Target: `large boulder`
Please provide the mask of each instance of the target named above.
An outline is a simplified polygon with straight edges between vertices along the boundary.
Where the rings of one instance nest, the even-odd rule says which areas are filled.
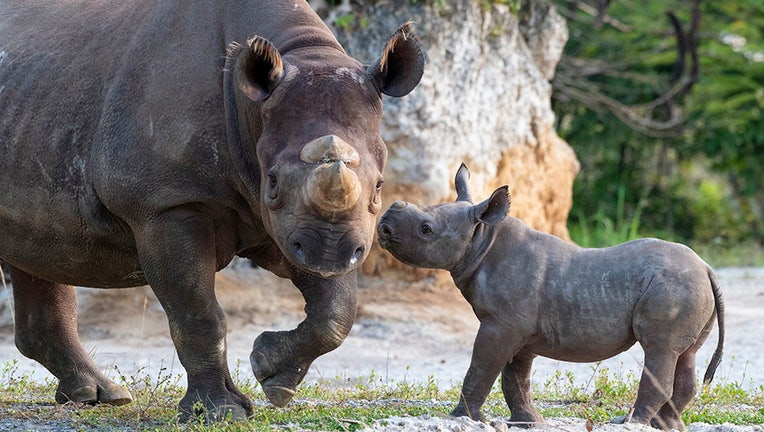
[[[429,205],[453,199],[453,176],[460,164],[465,161],[472,173],[473,197],[483,197],[502,184],[510,185],[512,200],[511,213],[535,228],[569,240],[566,222],[572,203],[572,184],[579,167],[574,151],[555,133],[550,81],[568,35],[564,20],[553,7],[540,0],[524,0],[519,12],[502,5],[486,6],[486,2],[475,0],[451,0],[444,2],[393,0],[385,2],[367,1],[346,1],[335,7],[322,6],[323,1],[313,0],[313,4],[326,17],[351,55],[361,59],[374,59],[375,50],[391,30],[407,20],[414,20],[417,34],[427,51],[427,63],[424,76],[418,88],[404,99],[386,98],[382,134],[390,149],[383,193],[385,209],[391,202],[400,199]],[[378,249],[369,258],[363,268],[366,273],[379,273],[396,264],[390,255]]]

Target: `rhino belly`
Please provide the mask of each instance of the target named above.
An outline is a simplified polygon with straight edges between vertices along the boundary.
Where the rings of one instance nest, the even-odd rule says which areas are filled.
[[[599,319],[546,320],[540,324],[538,334],[527,347],[532,352],[539,355],[557,360],[573,362],[591,362],[603,360],[614,356],[630,348],[636,341],[633,331],[631,319],[613,320],[606,316]]]
[[[41,193],[34,195],[2,196],[3,200],[0,210],[0,259],[36,277],[58,283],[94,287],[127,287],[145,284],[138,260],[131,232],[123,222],[110,218],[107,214],[96,210],[84,211],[86,200],[63,200],[60,195]]]

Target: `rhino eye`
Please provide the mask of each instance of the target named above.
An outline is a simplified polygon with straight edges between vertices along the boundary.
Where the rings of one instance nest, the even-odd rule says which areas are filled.
[[[283,200],[279,199],[279,187],[275,167],[268,172],[266,182],[265,201],[269,208],[273,210],[281,208],[283,205]]]
[[[433,233],[433,229],[431,225],[429,223],[425,222],[420,227],[420,233],[425,236],[429,236]]]
[[[276,198],[277,192],[277,179],[275,175],[271,173],[272,174],[268,174],[268,192],[269,198],[274,199]]]
[[[376,184],[375,192],[371,198],[369,206],[369,212],[373,214],[377,214],[381,208],[381,191],[383,180],[379,180]]]

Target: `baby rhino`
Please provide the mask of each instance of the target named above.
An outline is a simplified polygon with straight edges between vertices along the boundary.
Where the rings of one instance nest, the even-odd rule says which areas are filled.
[[[703,381],[710,382],[721,359],[724,334],[724,305],[717,278],[709,266],[686,246],[653,239],[643,239],[604,249],[585,249],[529,228],[518,219],[506,216],[510,205],[507,186],[497,189],[490,198],[476,205],[472,204],[466,183],[470,171],[462,164],[455,177],[457,202],[427,207],[396,201],[378,223],[378,237],[381,246],[403,262],[415,266],[448,270],[480,322],[469,369],[464,379],[461,398],[452,415],[484,420],[480,410],[498,374],[502,374],[502,391],[511,413],[510,422],[528,425],[543,422],[543,418],[531,404],[530,383],[532,361],[538,355],[564,361],[591,362],[603,360],[624,351],[639,341],[645,353],[644,366],[632,415],[614,420],[637,422],[664,429],[685,429],[679,416],[696,392],[695,355],[718,319],[719,341]]]

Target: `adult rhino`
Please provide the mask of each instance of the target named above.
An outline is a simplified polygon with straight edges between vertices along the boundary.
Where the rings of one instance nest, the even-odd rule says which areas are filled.
[[[252,403],[234,386],[226,362],[226,321],[214,293],[214,274],[237,256],[247,257],[258,265],[293,281],[306,300],[306,319],[293,331],[263,333],[254,341],[251,367],[271,403],[286,405],[314,359],[340,345],[349,332],[356,313],[356,269],[370,251],[387,151],[379,133],[381,94],[404,96],[420,82],[424,64],[422,49],[405,24],[388,41],[375,65],[366,66],[350,58],[305,0],[113,1],[53,1],[42,4],[17,0],[0,2],[0,258],[10,266],[16,313],[16,345],[23,354],[43,364],[59,381],[55,401],[122,404],[132,401],[129,392],[104,377],[83,349],[77,336],[75,285],[110,288],[150,285],[167,313],[171,334],[188,379],[188,390],[179,405],[183,417],[206,411],[209,417],[228,415],[241,419],[252,414]]]

